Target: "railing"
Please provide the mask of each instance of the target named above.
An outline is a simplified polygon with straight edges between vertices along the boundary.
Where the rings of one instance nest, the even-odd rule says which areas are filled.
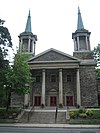
[[[55,118],[55,123],[56,123],[58,111],[58,107],[56,106]]]
[[[31,114],[34,110],[34,106],[32,106],[32,107],[28,113],[27,120],[28,123],[30,120]]]

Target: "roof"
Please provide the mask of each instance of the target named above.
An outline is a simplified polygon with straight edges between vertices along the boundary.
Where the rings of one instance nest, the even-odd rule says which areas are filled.
[[[38,62],[36,61],[41,62],[45,62],[43,61],[48,62],[60,62],[69,61],[67,62],[74,61],[80,61],[78,59],[70,55],[55,49],[51,48],[37,55],[36,56],[31,58],[28,62],[35,62],[33,61]]]
[[[77,26],[77,30],[85,29],[84,28],[84,27],[81,15],[79,6],[78,8],[78,17]]]
[[[26,25],[25,32],[32,32],[31,25],[31,21],[30,10],[29,11],[29,12]]]

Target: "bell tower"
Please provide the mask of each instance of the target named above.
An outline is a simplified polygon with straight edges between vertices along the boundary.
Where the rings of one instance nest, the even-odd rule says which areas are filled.
[[[77,26],[77,30],[73,33],[72,34],[72,38],[74,42],[74,51],[78,51],[82,52],[83,50],[83,52],[90,51],[91,50],[90,45],[90,34],[91,34],[88,30],[84,29],[84,27],[81,15],[79,6],[78,8],[78,17]]]
[[[31,22],[31,20],[30,9],[29,12],[26,25],[25,31],[20,34],[19,37],[19,50],[22,54],[23,52],[29,54],[33,56],[35,56],[35,47],[37,39],[37,36],[32,33]]]
[[[72,38],[74,42],[74,49],[73,56],[78,58],[81,59],[93,59],[93,57],[90,46],[90,36],[91,32],[90,32],[84,28],[84,27],[81,14],[80,9],[78,6],[78,15],[77,26],[77,30],[73,33],[72,34]]]

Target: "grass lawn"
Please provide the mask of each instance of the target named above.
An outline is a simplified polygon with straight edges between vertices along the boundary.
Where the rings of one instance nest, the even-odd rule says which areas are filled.
[[[99,118],[100,120],[100,110],[92,110],[95,118]]]

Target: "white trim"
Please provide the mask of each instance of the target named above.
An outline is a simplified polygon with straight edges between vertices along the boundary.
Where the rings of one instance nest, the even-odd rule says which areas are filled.
[[[51,51],[53,51],[63,55],[70,58],[75,60],[79,60],[79,59],[70,55],[60,51],[52,48],[49,49],[39,54],[34,57],[33,57],[27,61],[35,60],[34,59],[38,58],[38,57],[43,55]]]

